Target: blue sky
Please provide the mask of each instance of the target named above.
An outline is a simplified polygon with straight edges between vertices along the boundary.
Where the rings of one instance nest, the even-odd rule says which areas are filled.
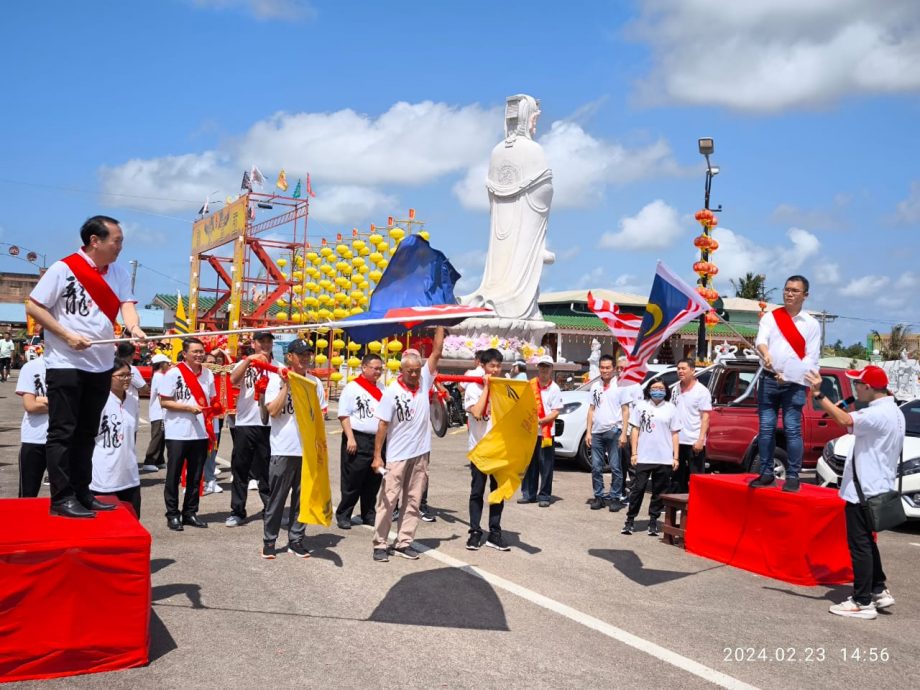
[[[477,286],[488,241],[487,197],[482,181],[489,150],[501,139],[504,97],[524,91],[543,101],[538,133],[554,172],[555,195],[548,240],[559,261],[544,271],[542,291],[598,286],[647,294],[658,258],[692,281],[694,212],[702,207],[704,164],[696,149],[699,136],[715,138],[713,205],[721,204],[716,288],[730,294],[729,279],[747,271],[764,272],[770,287],[799,271],[813,280],[808,306],[841,315],[827,334],[851,343],[897,322],[920,323],[917,229],[920,224],[920,135],[920,6],[909,0],[757,1],[729,4],[715,0],[556,3],[304,2],[297,0],[163,0],[153,3],[54,0],[10,5],[5,12],[3,89],[0,239],[58,258],[75,245],[80,223],[99,211],[123,220],[128,240],[121,260],[139,259],[138,299],[186,284],[191,222],[207,193],[236,194],[242,171],[254,163],[272,180],[282,166],[292,181],[310,172],[317,197],[311,206],[310,235],[329,236],[416,209],[433,239],[464,275],[461,293]],[[0,270],[29,270],[3,247]]]

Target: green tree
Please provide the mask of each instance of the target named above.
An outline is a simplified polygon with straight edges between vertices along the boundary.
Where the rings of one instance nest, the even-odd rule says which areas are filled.
[[[732,279],[730,283],[735,291],[735,297],[761,301],[769,301],[775,291],[775,288],[765,289],[765,282],[766,278],[764,274],[756,274],[749,272],[736,281]]]
[[[871,331],[871,336],[873,343],[873,348],[878,350],[883,360],[894,360],[899,358],[902,350],[907,350],[909,354],[914,343],[914,339],[911,336],[911,329],[909,325],[904,323],[893,326],[889,335],[882,335],[879,331],[875,330]]]

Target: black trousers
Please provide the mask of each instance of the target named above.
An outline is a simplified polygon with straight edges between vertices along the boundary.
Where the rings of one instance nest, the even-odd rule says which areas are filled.
[[[74,496],[86,498],[91,497],[89,486],[92,479],[92,457],[102,412],[109,395],[111,384],[111,371],[96,373],[73,369],[47,369],[46,382],[49,411],[49,425],[46,446],[47,466],[51,490],[51,503],[58,503]]]
[[[376,500],[382,477],[371,470],[374,452],[375,434],[353,431],[357,447],[357,452],[353,455],[347,453],[347,438],[343,433],[341,441],[340,463],[341,483],[341,499],[336,511],[336,520],[350,520],[354,509],[360,499],[360,514],[363,524],[374,525]]]
[[[121,501],[127,502],[133,507],[136,517],[140,520],[141,498],[141,488],[139,484],[138,486],[125,489],[113,492],[96,492],[96,495],[102,496],[105,495],[115,496]]]
[[[484,503],[484,496],[486,484],[486,480],[488,476],[490,492],[497,488],[497,482],[494,476],[484,474],[476,466],[471,463],[471,490],[469,502],[470,526],[469,533],[479,535],[483,534],[480,527]],[[489,504],[489,528],[490,534],[501,534],[501,517],[504,505],[503,501],[496,504]]]
[[[265,509],[263,525],[263,540],[267,543],[274,543],[279,535],[285,504],[290,493],[290,499],[288,538],[289,542],[301,541],[305,533],[305,524],[299,522],[302,466],[302,456],[271,456],[269,463],[270,500]]]
[[[689,489],[690,474],[702,474],[705,470],[705,449],[698,452],[694,452],[692,444],[679,444],[679,466],[677,470],[673,472],[671,484],[669,491],[673,493],[688,493]]]
[[[186,489],[181,516],[186,517],[197,514],[199,506],[199,487],[207,454],[208,439],[194,440],[166,440],[167,470],[164,488],[164,496],[167,518],[180,517],[178,502],[179,488],[183,466],[186,466]]]
[[[846,502],[845,513],[848,544],[854,577],[854,587],[853,598],[857,603],[865,605],[871,602],[873,593],[881,593],[886,587],[886,576],[883,570],[879,551],[863,507],[857,504]]]
[[[662,511],[664,505],[659,496],[665,492],[671,479],[672,470],[670,464],[645,464],[641,463],[636,466],[636,476],[630,491],[627,521],[632,522],[638,514],[642,505],[646,488],[650,480],[652,496],[649,506],[649,519],[656,522]]]
[[[553,446],[542,447],[542,437],[538,436],[529,466],[526,471],[522,482],[521,491],[522,498],[529,500],[540,500],[551,501],[552,487],[554,468],[555,451]]]
[[[46,444],[22,443],[19,455],[19,467],[20,481],[18,497],[22,498],[27,497],[37,497],[41,487],[43,477],[47,467],[46,458]]]
[[[160,466],[165,464],[164,456],[165,446],[165,432],[163,420],[151,421],[151,435],[146,452],[144,464]]]
[[[246,519],[246,501],[250,477],[258,482],[260,499],[264,508],[268,506],[270,495],[268,476],[268,468],[270,453],[270,428],[262,426],[236,426],[232,435],[234,443],[231,459],[232,482],[231,489],[231,513],[242,519]]]

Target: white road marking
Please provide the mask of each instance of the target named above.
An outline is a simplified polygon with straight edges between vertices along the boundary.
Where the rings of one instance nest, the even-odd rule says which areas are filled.
[[[413,547],[420,553],[485,581],[491,585],[625,644],[721,687],[736,690],[757,690],[756,687],[624,630],[576,609],[478,567],[474,566],[414,541]],[[390,538],[395,539],[397,535],[395,531],[390,531]],[[373,529],[370,525],[364,525],[368,529]]]
[[[920,547],[920,543],[918,543],[910,542],[910,545],[917,546],[915,547]]]

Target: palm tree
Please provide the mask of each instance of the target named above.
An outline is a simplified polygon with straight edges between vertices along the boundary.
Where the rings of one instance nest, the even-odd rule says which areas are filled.
[[[883,360],[894,360],[899,358],[903,349],[909,352],[915,343],[915,338],[912,337],[910,325],[902,323],[893,326],[890,334],[883,336],[879,331],[875,330],[871,331],[871,335],[873,342],[873,347],[878,350],[880,355]]]
[[[735,291],[735,297],[768,302],[776,288],[765,289],[765,275],[748,272],[744,276],[739,278],[737,282],[734,279],[729,281]]]

